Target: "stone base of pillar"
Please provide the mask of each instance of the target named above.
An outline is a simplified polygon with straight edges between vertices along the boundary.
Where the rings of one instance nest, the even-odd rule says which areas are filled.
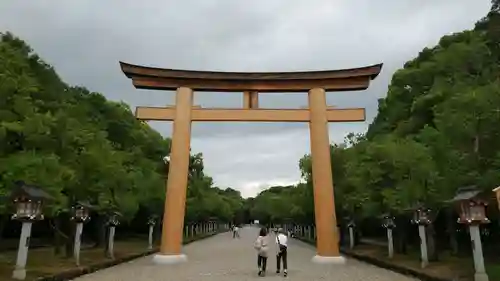
[[[26,277],[26,269],[16,269],[13,271],[12,278],[15,279],[20,280],[24,280]]]
[[[184,254],[174,255],[170,255],[156,254],[153,258],[153,263],[161,265],[167,265],[174,264],[183,263],[188,261],[187,256]]]
[[[485,273],[475,273],[474,276],[474,281],[489,281],[489,278],[487,274]]]
[[[321,256],[317,255],[312,258],[312,262],[318,264],[337,264],[341,265],[346,263],[346,259],[342,256]]]

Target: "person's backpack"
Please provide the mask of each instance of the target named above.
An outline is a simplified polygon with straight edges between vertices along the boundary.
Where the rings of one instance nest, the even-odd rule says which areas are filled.
[[[260,250],[262,247],[262,242],[260,237],[258,237],[256,241],[254,243],[254,247],[256,250]]]
[[[281,244],[279,238],[279,233],[277,236],[277,239],[279,247],[280,252],[282,252],[286,250],[287,248],[287,246]]]

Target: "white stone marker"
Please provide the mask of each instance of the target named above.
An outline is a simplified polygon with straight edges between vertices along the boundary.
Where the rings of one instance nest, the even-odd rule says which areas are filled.
[[[114,259],[114,248],[113,250],[114,245],[115,227],[116,226],[110,226],[109,229],[108,249],[108,255],[112,258]]]
[[[353,249],[354,247],[354,227],[350,226],[352,227],[349,227],[349,235],[350,249]]]
[[[421,267],[424,268],[428,265],[428,261],[427,244],[425,225],[418,225],[419,234],[421,243],[420,242],[421,254]]]
[[[16,266],[12,276],[14,279],[23,280],[26,278],[26,265],[28,253],[30,236],[31,232],[32,222],[30,221],[22,222],[22,229],[20,238],[16,263]]]
[[[389,258],[393,258],[394,252],[393,235],[392,229],[391,228],[387,228],[388,247],[388,254]]]
[[[153,235],[154,225],[152,224],[149,225],[148,243],[148,249],[151,250],[153,249]]]
[[[74,240],[74,255],[75,261],[77,266],[80,266],[80,258],[81,242],[81,238],[83,230],[83,222],[77,222],[76,224],[76,228]]]
[[[473,253],[474,263],[475,268],[474,281],[489,281],[489,278],[485,270],[484,260],[481,240],[479,226],[476,224],[471,224],[469,227]]]

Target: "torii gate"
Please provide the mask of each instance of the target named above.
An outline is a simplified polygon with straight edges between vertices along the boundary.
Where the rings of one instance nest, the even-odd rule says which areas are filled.
[[[168,107],[136,107],[136,118],[142,120],[152,120],[173,121],[173,130],[168,177],[166,184],[166,195],[160,251],[153,259],[155,263],[166,264],[188,261],[186,255],[182,254],[182,245],[190,150],[191,128],[192,121],[236,121],[259,122],[309,122],[316,226],[317,232],[317,255],[313,258],[313,262],[324,263],[343,263],[344,259],[340,256],[338,242],[337,223],[335,211],[328,128],[328,122],[352,122],[365,120],[365,110],[361,108],[335,109],[327,106],[325,91],[346,91],[365,90],[382,69],[382,64],[358,68],[328,71],[290,72],[258,73],[194,71],[156,68],[134,65],[120,62],[123,73],[131,79],[136,89],[176,90],[176,105]],[[259,109],[258,104],[258,94],[266,92],[308,92],[309,108],[301,109]],[[204,108],[193,106],[193,91],[243,92],[243,109],[216,108]]]

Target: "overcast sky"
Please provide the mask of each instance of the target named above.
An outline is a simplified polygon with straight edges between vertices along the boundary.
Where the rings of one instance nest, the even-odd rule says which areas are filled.
[[[356,92],[328,93],[328,104],[340,107],[366,107],[368,120],[364,123],[330,124],[330,138],[331,142],[341,142],[348,132],[364,133],[377,112],[377,99],[385,96],[392,75],[403,63],[416,56],[422,48],[435,45],[441,36],[471,28],[477,20],[486,14],[490,6],[490,0],[259,0],[248,1],[228,0],[171,0],[167,1],[97,0],[63,1],[49,0],[26,1],[4,0],[0,2],[0,31],[10,31],[28,42],[42,58],[55,67],[59,74],[67,83],[81,85],[98,92],[113,100],[122,100],[132,106],[161,106],[173,103],[173,92],[136,90],[120,70],[118,61],[169,68],[230,71],[277,71],[322,70],[357,67],[383,62],[384,66],[381,74],[366,91]],[[310,152],[308,124],[226,123],[195,123],[193,127],[192,150],[204,154],[206,172],[222,187],[230,186],[241,191],[244,197],[253,196],[270,185],[291,184],[301,180],[297,162],[303,155]],[[306,93],[292,94],[264,94],[259,98],[262,107],[298,108],[307,105]],[[238,93],[196,93],[195,103],[202,106],[229,107],[241,107],[242,95]],[[171,123],[156,122],[151,125],[165,136],[171,136]]]

